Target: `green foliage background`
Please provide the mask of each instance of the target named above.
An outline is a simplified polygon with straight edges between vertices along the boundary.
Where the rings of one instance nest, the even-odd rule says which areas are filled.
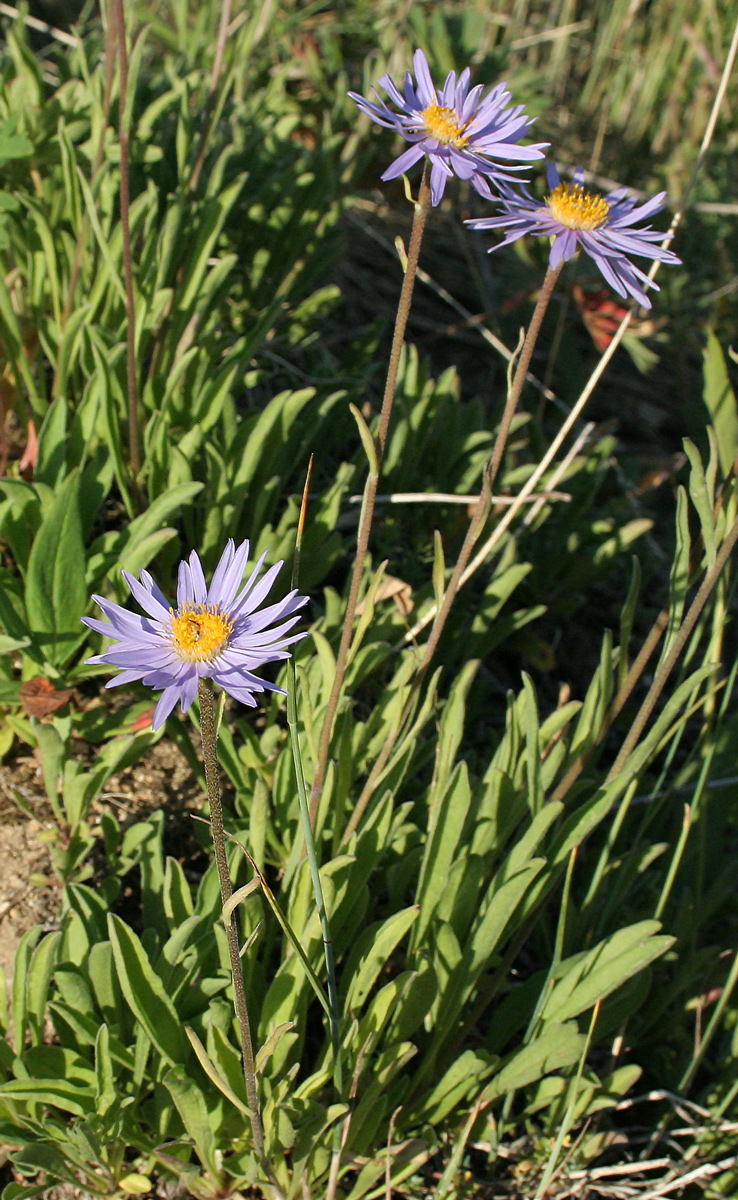
[[[0,1013],[0,1137],[13,1157],[2,1200],[22,1200],[63,1182],[102,1196],[142,1194],[177,1182],[192,1195],[374,1196],[491,1195],[502,1184],[542,1197],[553,1175],[634,1160],[642,1150],[634,1126],[670,1128],[669,1092],[700,1102],[703,1123],[675,1144],[706,1170],[713,1192],[731,1195],[736,1049],[733,579],[725,568],[650,722],[614,776],[610,770],[658,665],[656,655],[630,691],[628,674],[655,618],[664,611],[663,667],[697,589],[735,524],[738,417],[723,346],[735,325],[734,129],[726,106],[676,246],[686,265],[660,277],[656,325],[635,331],[609,371],[590,429],[564,468],[548,470],[539,487],[567,494],[529,504],[503,532],[455,606],[428,679],[413,691],[425,618],[442,592],[466,528],[466,508],[448,499],[478,492],[505,394],[505,363],[479,334],[476,313],[511,348],[545,270],[546,246],[524,246],[489,260],[460,225],[476,201],[459,187],[432,218],[426,254],[435,291],[418,292],[379,490],[445,495],[439,503],[380,505],[315,831],[338,968],[345,1094],[336,1096],[324,1013],[322,937],[310,887],[288,731],[278,696],[255,722],[233,706],[221,726],[221,763],[231,798],[229,828],[253,858],[232,845],[234,884],[262,880],[239,906],[271,1179],[251,1146],[216,876],[168,852],[172,816],[163,810],[123,828],[101,798],[108,780],[153,747],[145,689],[103,694],[104,674],[83,664],[102,641],[79,624],[94,591],[124,601],[120,571],[150,568],[168,593],[177,561],[195,547],[210,573],[229,536],[291,563],[307,459],[316,454],[299,586],[311,595],[310,635],[298,650],[295,694],[303,771],[311,782],[335,665],[367,459],[349,405],[374,422],[400,272],[391,242],[410,222],[400,183],[377,190],[393,146],[388,134],[360,117],[346,90],[368,91],[385,69],[400,77],[421,45],[437,78],[472,62],[476,82],[507,81],[564,167],[583,161],[598,177],[680,197],[696,158],[732,31],[729,4],[506,4],[268,3],[233,8],[221,74],[211,82],[220,10],[174,2],[126,8],[129,84],[122,104],[110,13],[86,7],[61,32],[9,21],[0,66],[0,389],[11,439],[0,484],[1,751],[10,763],[20,744],[38,750],[63,901],[59,929],[26,933]],[[535,372],[555,393],[545,404],[531,387],[515,423],[498,490],[513,497],[531,475],[597,356],[565,289]],[[77,689],[72,704],[42,721],[21,707],[21,683],[39,676]],[[121,191],[128,140],[134,328],[130,355]],[[192,723],[175,714],[165,728],[202,780]],[[412,586],[411,616],[382,596],[386,574]],[[131,471],[131,370],[141,433],[140,470]],[[333,1131],[342,1136],[341,1170],[330,1177]],[[33,475],[18,460],[38,433]],[[654,465],[663,486],[641,486]],[[632,1099],[655,1088],[664,1103]],[[386,247],[367,254],[369,231]]]

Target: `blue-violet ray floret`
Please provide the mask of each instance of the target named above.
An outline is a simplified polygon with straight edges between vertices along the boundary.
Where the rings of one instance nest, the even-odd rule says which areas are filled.
[[[393,109],[377,94],[377,103],[353,92],[347,93],[369,117],[380,125],[393,129],[411,144],[381,176],[385,182],[404,173],[427,154],[431,164],[430,182],[432,203],[435,207],[442,199],[447,179],[453,175],[470,182],[479,194],[488,199],[494,198],[488,180],[496,184],[516,179],[509,172],[522,170],[526,164],[541,158],[548,143],[522,146],[518,143],[529,131],[534,121],[521,106],[509,106],[511,96],[504,83],[499,83],[482,99],[483,84],[469,89],[471,74],[469,67],[464,69],[457,80],[455,70],[449,73],[442,88],[436,90],[424,52],[416,50],[413,60],[416,80],[407,71],[402,93],[387,73],[378,80],[399,112]]]
[[[266,664],[290,657],[289,646],[306,635],[302,633],[289,634],[308,598],[293,591],[277,602],[262,608],[283,563],[278,561],[260,577],[266,555],[262,555],[241,587],[249,552],[248,540],[237,546],[229,539],[208,587],[197,552],[179,564],[176,609],[172,608],[148,571],[142,569],[139,580],[127,571],[122,572],[131,593],[146,615],[142,616],[98,595],[93,597],[109,621],[82,618],[89,627],[115,641],[105,652],[86,660],[91,664],[104,664],[120,668],[123,673],[107,682],[106,688],[138,682],[162,691],[151,723],[158,730],[179,700],[184,712],[190,707],[197,693],[199,680],[206,677],[243,704],[256,707],[255,692],[284,690],[254,674]]]
[[[642,256],[668,264],[678,264],[681,260],[672,252],[656,244],[663,240],[664,234],[648,226],[636,229],[635,224],[658,212],[664,207],[665,191],[642,204],[628,194],[628,188],[620,187],[602,196],[584,187],[584,170],[578,166],[570,183],[561,181],[554,164],[548,163],[547,174],[550,193],[543,202],[534,198],[526,188],[514,189],[505,185],[496,201],[501,208],[495,216],[466,221],[473,228],[505,231],[504,239],[493,250],[528,235],[553,238],[548,265],[553,269],[572,258],[579,248],[589,255],[609,285],[622,297],[631,296],[646,308],[652,307],[643,287],[659,288],[641,269],[630,261],[630,255]]]

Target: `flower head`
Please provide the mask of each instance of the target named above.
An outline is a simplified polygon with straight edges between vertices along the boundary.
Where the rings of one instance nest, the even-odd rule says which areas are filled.
[[[493,198],[486,176],[496,183],[516,178],[503,172],[523,168],[500,165],[499,161],[527,163],[543,157],[542,150],[548,143],[522,147],[518,143],[534,123],[521,106],[509,107],[510,94],[501,82],[482,99],[482,84],[469,90],[470,68],[462,70],[457,83],[455,72],[451,70],[441,91],[434,86],[426,56],[418,49],[413,59],[417,84],[408,71],[405,76],[403,96],[389,75],[381,76],[379,83],[400,111],[395,113],[377,93],[378,104],[352,92],[347,93],[370,118],[379,124],[395,130],[412,145],[397,158],[380,178],[386,181],[401,175],[427,154],[431,162],[431,196],[434,207],[441,202],[447,179],[453,174],[470,182],[481,195],[489,199]]]
[[[139,681],[162,692],[151,724],[156,731],[164,722],[179,699],[185,712],[197,694],[199,678],[208,678],[240,702],[255,708],[254,693],[270,690],[284,693],[284,689],[259,678],[254,672],[266,664],[289,658],[288,646],[305,636],[304,632],[285,636],[299,618],[296,613],[309,599],[292,591],[282,600],[259,610],[278,574],[283,562],[276,563],[259,579],[266,554],[257,561],[245,585],[239,590],[250,551],[248,540],[238,547],[229,539],[208,588],[197,552],[179,564],[176,609],[172,608],[149,573],[142,569],[139,581],[127,571],[122,572],[132,594],[147,615],[142,617],[98,595],[93,597],[109,621],[83,617],[84,624],[116,641],[106,652],[86,660],[90,664],[108,664],[122,669],[122,674],[107,682],[107,688]]]
[[[591,257],[610,286],[622,297],[632,296],[647,309],[652,306],[641,285],[659,288],[630,260],[628,255],[637,255],[676,265],[682,261],[672,252],[654,244],[660,242],[664,235],[650,226],[634,228],[635,223],[661,210],[666,193],[660,193],[642,205],[629,196],[626,188],[619,188],[602,197],[584,187],[584,170],[578,166],[571,183],[561,183],[554,164],[549,164],[547,170],[550,193],[541,205],[524,187],[517,192],[507,186],[498,201],[503,209],[497,216],[466,221],[473,228],[506,230],[505,237],[499,246],[508,244],[527,234],[553,237],[549,265],[554,268],[571,259],[580,247]]]

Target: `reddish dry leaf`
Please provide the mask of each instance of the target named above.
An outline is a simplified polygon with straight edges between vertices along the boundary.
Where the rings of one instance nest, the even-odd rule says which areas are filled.
[[[73,689],[57,690],[51,681],[41,675],[33,679],[26,681],[21,685],[20,694],[21,703],[27,714],[37,718],[45,718],[62,707],[69,701],[73,693]]]

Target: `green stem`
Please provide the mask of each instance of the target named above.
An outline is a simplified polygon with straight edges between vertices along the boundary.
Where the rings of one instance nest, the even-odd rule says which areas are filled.
[[[414,217],[406,265],[398,308],[376,441],[376,470],[371,470],[366,483],[353,572],[340,643],[336,661],[336,672],[322,727],[316,769],[311,792],[310,809],[311,824],[315,822],[327,765],[335,715],[343,685],[360,586],[366,558],[380,473],[395,393],[400,356],[406,328],[417,270],[420,247],[431,201],[430,187],[424,170]]]
[[[542,322],[563,264],[555,268],[548,268],[534,312],[524,342],[498,430],[492,457],[485,470],[483,486],[452,576],[430,633],[418,674],[421,679],[428,667],[435,651],[452,604],[460,587],[461,579],[488,512],[490,495],[499,469],[508,439],[513,416],[517,408]]]
[[[203,754],[214,850],[219,878],[222,904],[226,904],[233,894],[227,858],[217,755],[217,731],[214,696],[211,684],[202,678],[198,686]],[[259,1107],[251,1030],[246,1000],[243,971],[236,920],[233,913],[225,922],[234,989],[234,1006],[241,1034],[243,1070],[255,1150],[263,1166],[265,1159],[263,1131]]]

